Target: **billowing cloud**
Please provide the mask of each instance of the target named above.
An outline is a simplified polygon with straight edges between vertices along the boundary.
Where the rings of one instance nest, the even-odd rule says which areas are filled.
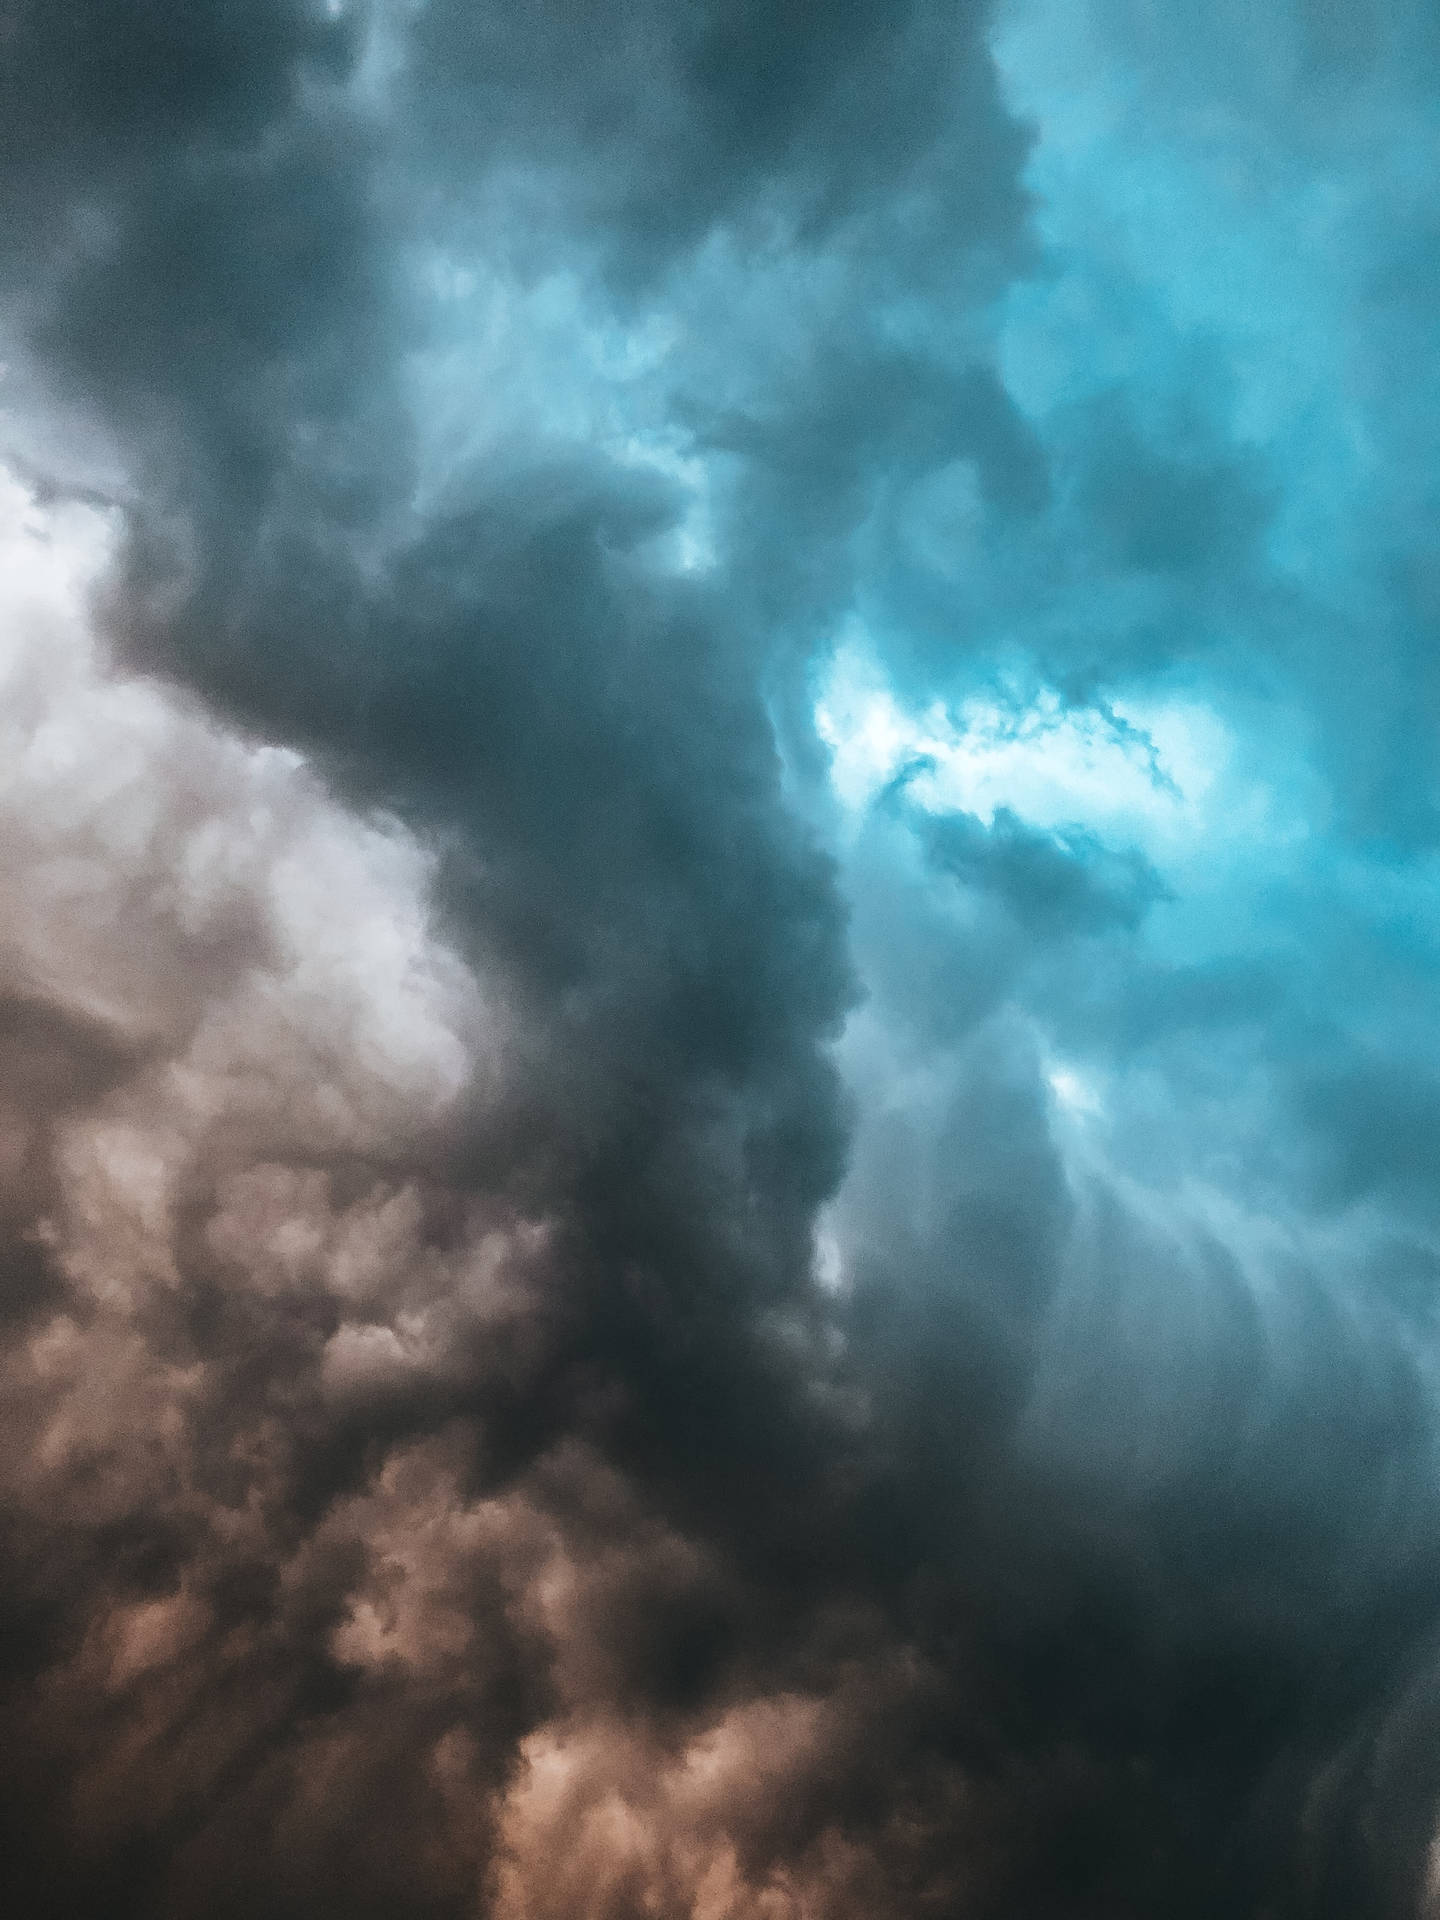
[[[1224,6],[1201,19],[1124,0],[803,4],[268,0],[258,6],[12,1],[0,18],[0,1877],[7,1912],[130,1920],[517,1920],[1428,1916],[1440,1913],[1440,1240],[1433,645],[1435,27],[1407,0]]]

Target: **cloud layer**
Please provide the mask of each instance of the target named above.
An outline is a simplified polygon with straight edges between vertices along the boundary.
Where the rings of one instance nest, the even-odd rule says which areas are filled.
[[[1421,6],[1281,0],[1190,17],[1127,0],[958,5],[271,0],[14,2],[0,17],[0,1455],[0,1889],[19,1915],[218,1920],[836,1920],[1440,1914],[1440,1520],[1437,800],[1432,763],[1436,31]]]

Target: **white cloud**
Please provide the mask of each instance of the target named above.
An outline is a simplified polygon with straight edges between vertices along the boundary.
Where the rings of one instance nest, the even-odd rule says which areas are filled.
[[[67,1110],[53,1141],[59,1184],[46,1233],[71,1278],[96,1297],[119,1300],[154,1282],[171,1283],[171,1213],[187,1169],[206,1154],[377,1153],[438,1122],[468,1085],[497,1071],[500,1025],[495,1009],[432,922],[433,856],[395,821],[358,816],[335,802],[297,754],[257,745],[221,728],[174,691],[115,669],[90,621],[89,599],[113,556],[117,529],[105,513],[76,504],[42,505],[14,474],[0,470],[0,893],[5,903],[0,992],[84,1028],[125,1065],[117,1083]],[[16,1107],[14,1167],[23,1173],[35,1116]],[[45,1058],[36,1074],[78,1073]]]

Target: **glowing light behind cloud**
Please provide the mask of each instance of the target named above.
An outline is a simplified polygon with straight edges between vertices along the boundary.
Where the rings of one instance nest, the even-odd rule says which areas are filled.
[[[816,708],[816,729],[831,752],[831,778],[845,807],[860,812],[902,774],[913,800],[932,811],[964,810],[989,823],[1000,806],[1042,826],[1090,825],[1124,833],[1152,847],[1184,853],[1187,844],[1217,832],[1222,808],[1237,795],[1212,791],[1230,770],[1231,737],[1216,715],[1200,703],[1107,703],[1103,709],[1067,706],[1053,690],[1011,700],[972,695],[954,713],[938,702],[920,715],[906,711],[873,661],[857,645],[839,648]],[[1263,821],[1263,796],[1251,795],[1252,819]]]

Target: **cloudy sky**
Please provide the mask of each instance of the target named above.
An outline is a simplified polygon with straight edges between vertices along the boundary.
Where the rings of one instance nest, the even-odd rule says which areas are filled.
[[[1419,0],[2,0],[0,58],[0,1902],[28,1920],[1440,1920],[1440,17]]]

